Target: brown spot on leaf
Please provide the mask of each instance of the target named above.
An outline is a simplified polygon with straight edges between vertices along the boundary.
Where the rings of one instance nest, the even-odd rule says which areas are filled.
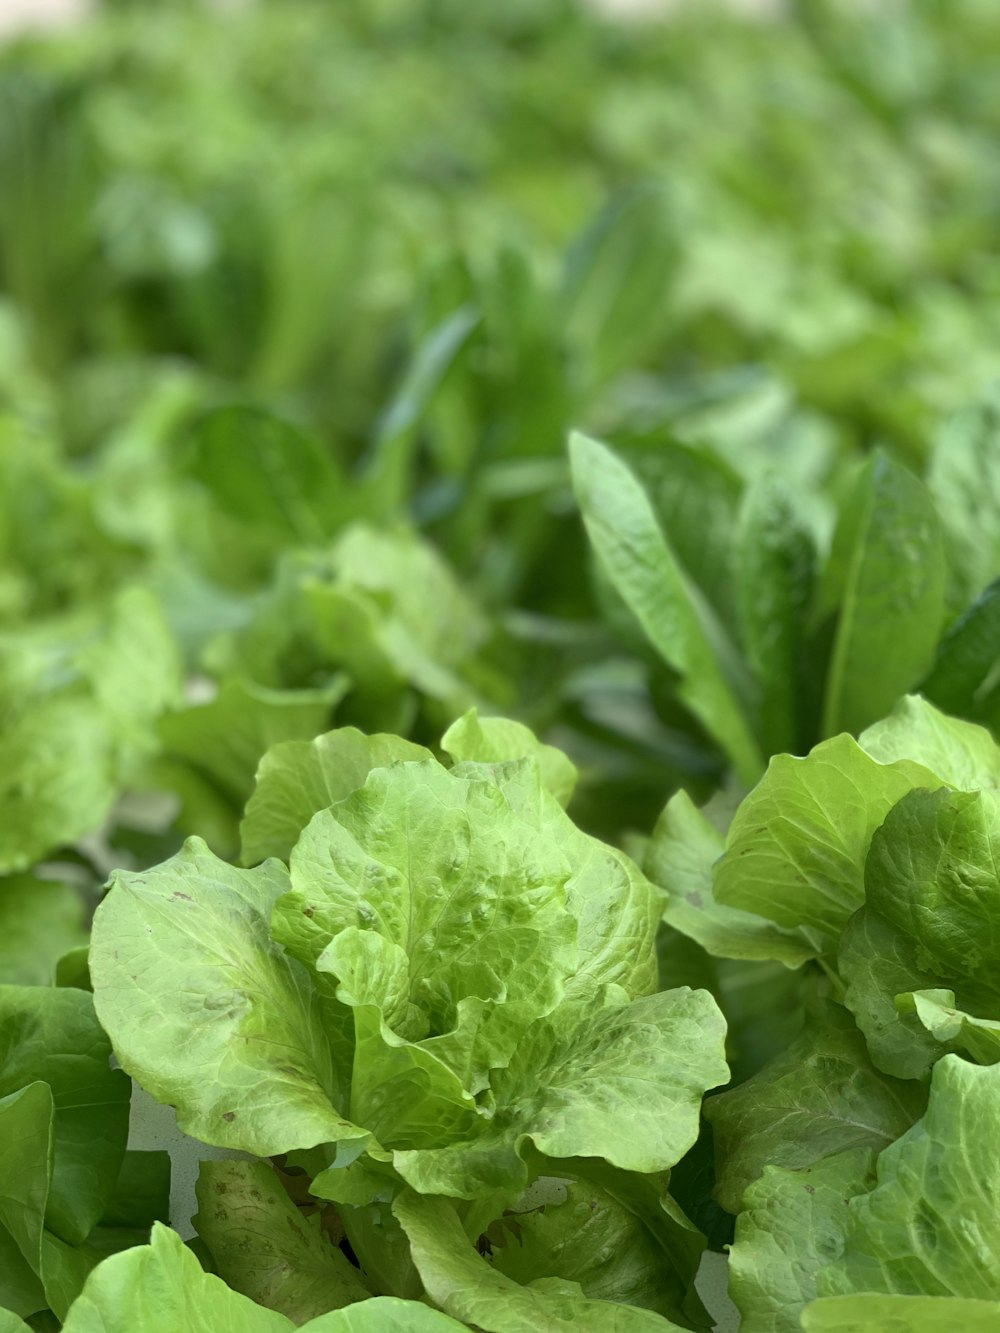
[[[178,899],[190,902],[193,901],[192,897],[179,890],[175,890],[171,895],[171,900],[176,900]]]
[[[229,1112],[224,1113],[222,1118],[226,1121],[231,1123],[236,1117],[236,1113],[232,1111],[227,1111]]]

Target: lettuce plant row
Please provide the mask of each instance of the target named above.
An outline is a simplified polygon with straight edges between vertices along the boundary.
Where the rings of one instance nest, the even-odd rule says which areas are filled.
[[[485,13],[457,1],[138,6],[118,0],[80,29],[0,50],[0,1333],[378,1333],[725,1330],[753,1333],[927,1333],[1000,1327],[1000,632],[1000,443],[993,167],[1000,35],[983,0],[875,8],[802,0],[778,23],[691,11],[659,26],[618,25],[569,0],[516,0]]]

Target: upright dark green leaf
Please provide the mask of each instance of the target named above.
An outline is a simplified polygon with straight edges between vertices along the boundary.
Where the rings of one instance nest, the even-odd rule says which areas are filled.
[[[743,644],[760,692],[760,735],[768,753],[801,752],[809,721],[804,714],[803,664],[806,614],[810,604],[815,576],[816,554],[810,530],[797,513],[790,490],[775,474],[764,474],[745,492],[734,543],[733,567]]]
[[[220,409],[206,417],[194,435],[188,467],[191,475],[206,488],[215,503],[225,514],[277,543],[317,544],[333,533],[342,517],[341,483],[333,459],[318,442],[278,418],[255,408],[239,406]]]
[[[606,446],[576,434],[570,443],[574,486],[589,536],[601,566],[642,627],[656,651],[680,677],[678,695],[730,758],[741,780],[750,785],[761,775],[763,759],[732,678],[742,675],[732,645],[679,566],[659,526],[647,496],[631,471]]]
[[[838,584],[836,632],[825,692],[823,731],[828,736],[844,730],[855,733],[890,710],[898,698],[922,679],[932,662],[944,614],[945,560],[938,518],[927,490],[907,469],[878,452],[861,472],[854,492],[846,502],[831,559],[832,579]]]
[[[996,580],[987,587],[970,607],[949,626],[938,647],[932,669],[921,686],[922,694],[946,711],[969,717],[980,717],[989,706],[998,684],[994,673],[1000,653],[1000,580]]]
[[[124,1073],[110,1068],[111,1045],[97,1021],[91,996],[83,990],[42,987],[4,986],[0,988],[0,1097],[40,1080],[49,1086],[53,1103],[52,1172],[47,1188],[45,1225],[74,1246],[83,1242],[101,1217],[122,1163],[127,1132],[130,1085]]]

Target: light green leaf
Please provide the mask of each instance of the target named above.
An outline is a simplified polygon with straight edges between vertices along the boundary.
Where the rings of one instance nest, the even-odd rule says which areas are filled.
[[[921,482],[901,465],[878,451],[860,473],[855,491],[846,502],[830,562],[844,582],[839,590],[837,627],[825,692],[823,731],[827,736],[843,731],[855,733],[890,710],[899,696],[922,680],[932,662],[944,614],[945,559],[938,519],[932,500]],[[885,652],[886,636],[891,636],[892,652]]]
[[[734,544],[743,485],[739,474],[706,445],[679,443],[669,425],[631,439],[620,455],[642,484],[662,532],[667,535],[674,556],[688,578],[695,583],[723,624],[736,626],[737,609],[736,580],[734,576]]]
[[[197,1186],[199,1210],[193,1221],[214,1260],[217,1273],[232,1288],[268,1308],[282,1312],[298,1326],[312,1317],[370,1297],[357,1271],[323,1229],[318,1215],[310,1219],[294,1204],[271,1167],[260,1161],[202,1161]]]
[[[575,1287],[522,1286],[498,1271],[477,1254],[448,1200],[424,1198],[408,1191],[395,1201],[393,1210],[409,1238],[416,1265],[430,1297],[449,1314],[489,1333],[538,1333],[539,1329],[588,1331],[599,1333],[664,1333],[679,1327],[649,1310],[584,1298]]]
[[[655,649],[681,678],[677,693],[731,760],[740,779],[748,785],[757,780],[763,767],[763,758],[730,675],[737,674],[733,649],[724,645],[724,633],[681,570],[658,524],[646,493],[627,466],[604,446],[579,434],[572,436],[570,447],[574,486],[588,534],[603,569],[640,624]]]
[[[166,754],[182,759],[217,785],[235,805],[241,808],[252,792],[257,766],[265,752],[278,741],[310,739],[327,728],[331,710],[347,691],[348,682],[341,676],[322,689],[272,689],[236,678],[225,681],[214,700],[163,716],[160,723],[160,733]]]
[[[714,1130],[717,1158],[717,1198],[728,1211],[738,1214],[745,1189],[770,1165],[800,1170],[848,1149],[867,1148],[879,1152],[910,1127],[923,1110],[925,1091],[920,1085],[901,1082],[881,1074],[870,1062],[863,1039],[845,1010],[827,1001],[816,1007],[802,1035],[783,1053],[739,1087],[708,1099],[704,1111]]]
[[[985,1017],[1000,1012],[1000,988],[996,979],[1000,948],[1000,889],[995,871],[1000,850],[1000,793],[989,789],[963,793],[943,788],[936,791],[916,790],[897,803],[873,838],[865,870],[867,905],[843,937],[839,969],[847,983],[846,1000],[865,1034],[873,1059],[885,1070],[904,1077],[921,1077],[943,1049],[934,1042],[911,1005],[902,1014],[895,1001],[898,995],[918,990],[949,989],[956,996],[959,1009]]]
[[[806,1333],[953,1333],[960,1328],[965,1333],[993,1333],[1000,1324],[1000,1302],[986,1301],[957,1297],[909,1296],[864,1293],[856,1296],[828,1297],[812,1302],[803,1313],[802,1326]]]
[[[203,1272],[195,1256],[170,1229],[159,1223],[153,1228],[150,1245],[133,1248],[104,1261],[92,1272],[80,1297],[74,1302],[63,1325],[64,1333],[291,1333],[295,1325],[281,1314],[264,1308],[231,1289],[220,1278]]]
[[[986,728],[945,714],[918,696],[907,696],[899,701],[891,714],[865,730],[858,740],[863,750],[883,765],[906,761],[921,765],[939,779],[939,783],[967,790],[1000,787],[1000,748]]]
[[[942,1046],[956,1045],[968,1053],[979,1064],[994,1064],[1000,1061],[1000,1022],[974,1017],[957,1009],[954,991],[942,989],[930,989],[896,996],[896,1008],[902,1012],[914,1012],[918,1020]]]
[[[798,1333],[802,1308],[816,1296],[815,1273],[842,1252],[848,1221],[848,1199],[871,1188],[875,1182],[873,1153],[864,1149],[838,1154],[796,1171],[770,1166],[745,1192],[743,1210],[738,1217],[729,1262],[729,1291],[742,1316],[741,1333]]]
[[[12,716],[4,717],[0,748],[0,805],[5,813],[0,830],[0,874],[24,871],[45,858],[53,849],[70,844],[101,826],[116,796],[109,731],[92,701],[81,697],[52,696],[36,700]]]
[[[22,1321],[18,1316],[11,1311],[6,1309],[0,1309],[0,1333],[31,1333],[29,1326]]]
[[[328,1313],[303,1326],[306,1333],[454,1333],[467,1327],[440,1312],[416,1300],[405,1300],[393,1297],[377,1297],[350,1306],[345,1309]]]
[[[177,1107],[179,1126],[191,1136],[221,1147],[239,1148],[263,1156],[366,1135],[345,1121],[336,1109],[339,1084],[321,1014],[320,999],[304,970],[272,940],[268,926],[271,907],[289,885],[285,867],[273,860],[254,870],[237,870],[218,860],[199,839],[191,839],[177,856],[150,871],[117,874],[94,920],[91,962],[97,1012],[114,1045],[119,1061],[152,1095]]]
[[[876,762],[848,736],[838,736],[815,747],[805,759],[780,754],[771,760],[765,777],[740,805],[729,831],[724,855],[715,868],[715,894],[719,903],[759,914],[786,928],[804,927],[822,934],[838,935],[851,915],[864,902],[864,865],[871,837],[895,802],[915,787],[941,785],[929,770],[907,760],[884,764]]]
[[[80,657],[80,668],[89,680],[98,704],[115,729],[117,740],[127,758],[134,749],[141,751],[151,747],[155,738],[152,728],[157,717],[180,699],[182,667],[179,649],[156,598],[144,587],[127,587],[116,596],[109,613],[106,628],[99,640],[86,646]]]
[[[850,1201],[850,1224],[842,1256],[818,1275],[818,1290],[822,1296],[874,1292],[1000,1300],[1000,1271],[992,1260],[1000,1245],[1000,1218],[995,1203],[1000,1183],[1000,1165],[988,1148],[1000,1132],[1000,1066],[980,1067],[948,1054],[934,1068],[927,1114],[879,1157],[877,1187],[870,1193]]]
[[[133,1248],[104,1261],[92,1272],[82,1292],[69,1311],[63,1326],[64,1333],[293,1333],[296,1325],[282,1314],[258,1304],[233,1289],[217,1276],[204,1272],[194,1255],[169,1228],[158,1224],[153,1229],[150,1244]],[[446,1333],[466,1327],[421,1303],[384,1297],[364,1300],[347,1308],[323,1313],[300,1326],[304,1333]],[[9,1333],[20,1333],[17,1322],[8,1322]]]
[[[429,750],[387,733],[367,736],[348,726],[311,739],[282,741],[268,748],[257,769],[255,789],[248,802],[241,826],[243,864],[253,865],[273,855],[288,862],[292,847],[315,813],[349,796],[357,788],[362,786],[371,770],[401,761],[413,761],[430,758]]]
[[[97,1021],[91,996],[83,990],[6,986],[0,987],[0,1097],[41,1080],[48,1085],[55,1106],[52,1133],[53,1166],[46,1197],[45,1226],[70,1244],[81,1245],[101,1217],[121,1167],[128,1128],[130,1085],[126,1075],[109,1067],[111,1048]]]
[[[509,719],[494,717],[480,718],[476,709],[471,709],[449,727],[441,742],[441,747],[455,762],[502,763],[528,756],[538,761],[543,783],[564,808],[569,804],[578,778],[577,768],[560,749],[538,741],[530,729],[521,723]]]
[[[600,383],[636,364],[660,320],[659,303],[650,299],[650,293],[667,291],[680,258],[678,226],[672,193],[659,182],[652,181],[612,198],[576,241],[567,259],[564,290],[566,335],[587,368],[587,380]]]
[[[80,892],[68,885],[27,875],[15,875],[0,880],[0,982],[24,985],[51,985],[55,977],[57,963],[63,954],[85,944],[87,936],[83,926],[84,904]]]
[[[716,902],[712,869],[723,852],[724,840],[683,790],[670,799],[658,820],[646,850],[643,871],[670,894],[664,914],[664,921],[716,957],[740,959],[776,959],[794,968],[815,955],[815,948],[801,932],[783,930],[764,918]]]
[[[492,1081],[495,1108],[492,1125],[476,1138],[431,1152],[397,1151],[393,1159],[400,1174],[418,1191],[471,1199],[492,1189],[519,1191],[528,1181],[520,1151],[526,1140],[549,1157],[597,1157],[625,1170],[649,1173],[673,1167],[696,1140],[702,1094],[729,1078],[724,1055],[725,1023],[709,993],[681,988],[626,1003],[619,988],[612,987],[564,1006],[526,1030],[507,1069],[496,1072]]]
[[[346,529],[328,555],[304,581],[303,588],[315,636],[331,662],[350,672],[360,696],[381,695],[407,684],[448,706],[451,717],[471,706],[474,693],[462,674],[490,634],[489,623],[436,550],[417,534],[405,528],[384,531],[359,523]]]
[[[507,1060],[528,1022],[555,1007],[577,966],[576,923],[567,906],[567,884],[573,872],[572,861],[538,824],[537,806],[553,799],[541,791],[537,769],[527,760],[518,765],[519,789],[504,790],[497,782],[456,776],[432,760],[373,770],[364,786],[339,804],[316,815],[291,854],[291,891],[277,903],[273,925],[277,937],[302,961],[341,978],[340,998],[349,1004],[378,1004],[401,1038],[414,1042],[461,1033],[439,1044],[474,1092],[482,1086],[488,1069]],[[335,938],[351,928],[380,936],[378,955],[361,953],[362,943],[355,935]],[[377,1063],[361,1069],[360,1057],[354,1065],[367,1081],[377,1078]],[[467,998],[482,1004],[459,1008]]]

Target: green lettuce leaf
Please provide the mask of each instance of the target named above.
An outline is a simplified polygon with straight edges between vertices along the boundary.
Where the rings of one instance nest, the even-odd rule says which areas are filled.
[[[495,1073],[491,1084],[495,1106],[491,1125],[469,1140],[431,1151],[397,1151],[393,1156],[397,1170],[418,1192],[468,1198],[493,1190],[520,1193],[529,1177],[521,1154],[528,1142],[550,1157],[598,1157],[624,1170],[650,1173],[675,1165],[696,1140],[703,1093],[729,1078],[724,1053],[725,1022],[708,992],[683,989],[647,996],[629,1003],[619,988],[610,988],[566,1005],[532,1025],[523,1035],[508,1067]]]
[[[159,1100],[178,1106],[178,1124],[189,1135],[220,1147],[240,1148],[261,1156],[367,1135],[337,1113],[338,1077],[320,1013],[320,1000],[306,972],[272,940],[268,926],[272,905],[289,886],[286,868],[274,860],[255,870],[234,869],[217,859],[199,839],[191,839],[177,856],[148,872],[116,872],[109,894],[95,915],[90,959],[97,1011],[122,1066]]]
[[[473,660],[490,635],[490,624],[431,544],[406,528],[382,531],[361,523],[346,528],[331,551],[303,578],[302,591],[314,637],[332,664],[345,670],[354,680],[356,695],[362,700],[377,699],[408,685],[429,698],[445,705],[450,718],[475,703],[476,691],[466,678]]]
[[[537,761],[544,785],[564,808],[569,804],[578,778],[577,768],[560,749],[539,742],[529,728],[513,720],[496,717],[480,718],[476,709],[471,709],[449,727],[441,741],[441,747],[456,763],[469,762],[496,764],[531,756]]]
[[[567,990],[612,981],[639,995],[655,984],[653,943],[660,896],[623,855],[580,833],[542,786],[537,765],[526,759],[503,765],[463,765],[450,773],[432,761],[372,771],[363,789],[314,818],[291,856],[292,891],[277,903],[274,919],[276,936],[302,961],[340,979],[339,999],[353,1007],[371,1042],[375,1037],[360,1008],[375,1005],[388,1029],[405,1041],[423,1043],[427,1054],[451,1068],[470,1093],[483,1089],[489,1068],[505,1064],[526,1025],[555,1007]],[[378,1079],[370,1048],[355,1058],[355,1071],[365,1080]],[[395,1044],[397,1066],[404,1055]]]
[[[547,1276],[578,1283],[585,1297],[650,1309],[679,1322],[686,1322],[685,1307],[691,1302],[698,1250],[691,1242],[697,1233],[691,1225],[678,1246],[675,1204],[658,1196],[656,1185],[647,1178],[603,1168],[611,1190],[605,1188],[587,1171],[587,1164],[577,1164],[581,1173],[559,1178],[570,1162],[559,1166],[558,1173],[532,1182],[524,1196],[485,1231],[492,1268],[524,1286]]]
[[[295,1326],[282,1315],[264,1308],[228,1288],[221,1279],[203,1272],[196,1258],[173,1231],[158,1223],[153,1230],[150,1245],[135,1248],[106,1260],[95,1269],[67,1315],[63,1327],[69,1333],[219,1333],[287,1333]]]
[[[34,1082],[0,1099],[0,1256],[4,1261],[0,1276],[0,1302],[26,1317],[49,1307],[61,1318],[81,1289],[87,1274],[103,1255],[97,1247],[67,1243],[45,1225],[54,1165],[54,1107],[52,1093],[47,1083]]]
[[[907,759],[883,764],[872,758],[850,736],[838,736],[815,747],[805,759],[782,755],[772,758],[765,777],[740,805],[730,827],[725,852],[715,870],[715,895],[720,904],[759,914],[787,929],[802,927],[816,933],[818,953],[824,936],[838,936],[852,914],[864,901],[864,864],[872,836],[894,804],[914,787],[941,786],[931,771]]]
[[[319,1314],[368,1298],[371,1294],[363,1284],[358,1272],[324,1232],[319,1215],[309,1218],[297,1208],[267,1163],[228,1160],[201,1162],[197,1188],[199,1211],[192,1221],[214,1260],[216,1272],[233,1288],[270,1309],[280,1311],[298,1325]]]
[[[663,1333],[680,1328],[652,1311],[585,1298],[576,1284],[553,1280],[524,1287],[490,1266],[474,1249],[451,1205],[445,1200],[422,1197],[408,1191],[395,1200],[394,1211],[408,1236],[418,1269],[430,1297],[449,1314],[489,1333],[535,1333],[539,1330],[599,1330],[603,1333]]]
[[[900,1077],[921,1077],[945,1049],[913,1005],[896,999],[911,992],[944,989],[952,992],[958,1008],[979,1019],[1000,1016],[1000,990],[995,979],[1000,950],[1000,892],[995,869],[1000,851],[1000,794],[990,788],[967,792],[945,789],[912,792],[897,803],[873,838],[865,872],[867,903],[844,934],[838,963],[847,987],[845,998],[865,1036],[877,1066]]]
[[[859,738],[860,746],[882,765],[908,761],[921,765],[940,779],[940,783],[967,790],[1000,786],[1000,747],[986,728],[960,718],[950,717],[918,696],[906,696],[900,699],[890,714],[866,729]]]
[[[0,744],[0,799],[5,813],[0,835],[0,875],[26,871],[54,849],[71,843],[99,827],[111,809],[116,794],[113,748],[108,728],[90,699],[56,695],[31,702],[11,715],[4,715]]]
[[[14,875],[0,879],[0,983],[42,986],[52,984],[60,958],[71,950],[85,945],[87,937],[84,927],[84,902],[79,892],[69,885],[28,875]]]
[[[601,567],[636,618],[655,649],[680,677],[678,695],[731,760],[741,781],[750,785],[760,776],[764,760],[747,718],[741,695],[749,689],[731,646],[725,645],[724,631],[682,570],[668,544],[643,487],[626,465],[610,449],[581,435],[573,435],[570,450],[574,487],[588,533]]]
[[[1000,518],[1000,431],[998,427],[998,397],[995,385],[989,384],[978,397],[950,415],[934,436],[928,466],[927,483],[937,502],[948,546],[953,599],[960,605],[980,592],[1000,571],[1000,544],[997,525]]]
[[[272,856],[288,861],[293,846],[315,813],[349,796],[357,788],[362,786],[371,770],[399,761],[429,759],[428,750],[395,736],[383,734],[367,736],[354,728],[342,728],[308,740],[279,741],[266,751],[257,770],[255,788],[247,804],[241,827],[242,859],[245,865],[254,865]]]
[[[836,631],[826,682],[822,728],[825,736],[844,731],[856,733],[891,709],[899,695],[916,686],[930,668],[944,616],[945,558],[938,516],[925,486],[905,468],[878,450],[863,468],[853,494],[847,499],[836,535],[826,578],[825,602],[835,596],[837,611]],[[893,652],[885,652],[886,625],[892,625]]]
[[[1000,1165],[984,1145],[993,1144],[1000,1129],[1000,1066],[978,1067],[950,1054],[937,1062],[932,1075],[930,1097],[925,1116],[879,1156],[877,1188],[849,1202],[850,1222],[842,1255],[817,1276],[818,1292],[825,1297],[875,1291],[890,1294],[961,1297],[1000,1302],[1000,1274],[991,1259],[1000,1243],[1000,1219],[995,1204],[1000,1181]]]
[[[729,1291],[742,1316],[741,1333],[798,1333],[802,1308],[816,1296],[816,1272],[842,1253],[848,1222],[848,1200],[868,1190],[875,1184],[874,1157],[870,1150],[859,1149],[828,1157],[798,1171],[769,1166],[745,1192],[729,1260]]]
[[[776,959],[793,968],[814,956],[815,948],[801,930],[785,930],[762,917],[716,901],[712,872],[724,849],[724,839],[683,790],[670,799],[659,818],[646,849],[642,868],[652,881],[670,893],[663,919],[678,932],[695,941],[711,955],[723,958],[761,960]]]
[[[169,1228],[156,1224],[149,1244],[106,1259],[92,1272],[82,1292],[70,1308],[63,1327],[68,1333],[290,1333],[297,1325],[281,1313],[263,1307],[227,1286],[218,1276],[204,1272],[195,1256]],[[307,1333],[448,1333],[464,1326],[420,1303],[379,1297],[317,1316],[299,1326]]]
[[[326,729],[331,709],[345,694],[349,683],[342,677],[319,689],[273,689],[236,678],[225,681],[214,699],[165,715],[159,724],[164,751],[170,757],[184,760],[218,787],[240,809],[251,794],[259,761],[268,749],[278,741],[310,739]]]
[[[1000,1319],[1000,1302],[978,1300],[969,1298],[891,1295],[865,1293],[857,1296],[826,1297],[812,1302],[803,1313],[801,1327],[808,1333],[953,1333],[957,1328],[972,1333],[993,1333]]]
[[[738,1087],[708,1099],[704,1113],[714,1128],[717,1156],[717,1198],[728,1211],[738,1214],[745,1189],[770,1165],[800,1170],[846,1150],[864,1148],[879,1152],[910,1127],[923,1110],[926,1094],[921,1086],[888,1078],[872,1065],[860,1033],[844,1010],[828,1001],[816,1006],[801,1036],[757,1074]]]
[[[290,542],[306,545],[318,543],[331,534],[343,512],[342,483],[331,455],[319,442],[278,418],[254,408],[239,406],[218,409],[205,417],[192,436],[186,470],[210,495],[214,506],[256,537],[276,546]]]
[[[904,1013],[912,1011],[918,1020],[942,1046],[949,1050],[954,1045],[966,1053],[979,1064],[992,1064],[1000,1061],[1000,1021],[974,1017],[956,1008],[955,992],[944,989],[929,989],[896,996],[896,1010]]]
[[[732,562],[742,642],[760,693],[760,732],[768,753],[799,752],[801,738],[805,732],[803,666],[807,616],[815,579],[816,554],[814,540],[785,479],[765,472],[746,488],[739,511]]]
[[[110,1044],[97,1021],[91,996],[83,990],[4,986],[0,987],[0,1096],[6,1096],[40,1080],[48,1087],[53,1105],[51,1178],[46,1183],[45,1226],[70,1244],[81,1244],[101,1218],[121,1167],[127,1133],[130,1083],[124,1074],[109,1067]]]
[[[363,788],[336,806],[315,816],[293,851],[290,864],[292,890],[276,903],[273,927],[278,938],[302,962],[340,978],[339,999],[357,1009],[356,1022],[372,1023],[359,1010],[374,1008],[390,1031],[410,1043],[431,1039],[430,1045],[473,1093],[481,1089],[489,1069],[507,1062],[522,1031],[537,1015],[555,1008],[577,966],[577,924],[566,903],[573,863],[539,825],[538,807],[551,799],[541,790],[537,769],[526,760],[505,790],[495,782],[457,776],[431,760],[371,771]],[[379,1072],[376,1031],[356,1054],[354,1096],[366,1099],[365,1086],[377,1097],[386,1123],[405,1112],[406,1091],[389,1105]],[[399,1061],[424,1058],[387,1045],[384,1056],[410,1082]]]

